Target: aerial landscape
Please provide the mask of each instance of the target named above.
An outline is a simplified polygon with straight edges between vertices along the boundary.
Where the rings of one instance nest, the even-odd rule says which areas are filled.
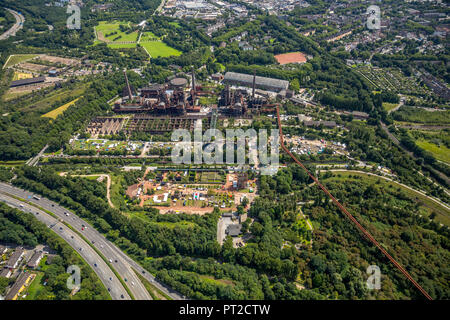
[[[244,308],[244,315],[270,315],[270,301],[315,300],[450,300],[450,45],[450,7],[447,1],[435,0],[278,0],[0,0],[0,300],[154,300],[172,300],[178,315],[214,316],[202,301],[219,301],[223,315],[242,314],[228,304],[230,300]],[[260,301],[250,309],[245,300]]]

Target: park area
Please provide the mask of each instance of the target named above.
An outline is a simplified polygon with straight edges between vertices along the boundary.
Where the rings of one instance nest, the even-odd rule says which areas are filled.
[[[236,210],[237,206],[246,198],[250,201],[256,196],[256,181],[252,180],[244,180],[240,190],[236,184],[238,178],[236,174],[228,174],[218,171],[196,171],[192,170],[178,171],[152,171],[150,170],[142,181],[136,184],[129,186],[126,192],[127,196],[142,207],[147,206],[158,208],[161,213],[166,213],[173,212],[177,213],[182,212],[190,214],[203,214],[212,212],[215,207],[225,211]],[[183,179],[186,184],[182,183],[182,177]]]
[[[98,152],[108,152],[121,151],[119,152],[129,151],[134,152],[132,151],[140,150],[144,145],[140,142],[135,142],[119,141],[103,139],[77,139],[72,142],[71,147],[74,151],[81,150],[86,151],[90,150]]]
[[[148,42],[141,42],[140,45],[147,51],[150,56],[155,58],[158,57],[162,57],[177,56],[182,55],[180,51],[173,48],[161,41],[150,41]]]
[[[98,26],[95,27],[95,31],[97,39],[96,43],[105,42],[110,48],[117,49],[125,49],[136,48],[138,44],[145,50],[150,57],[160,57],[179,56],[182,52],[169,46],[162,41],[163,37],[158,37],[150,31],[140,32],[134,29],[130,22],[123,22],[115,21],[111,22],[101,21]]]
[[[130,22],[122,22],[116,21],[112,22],[100,21],[98,26],[95,27],[96,36],[99,41],[108,43],[115,42],[132,42],[136,43],[138,36],[138,31],[132,31],[131,27]]]

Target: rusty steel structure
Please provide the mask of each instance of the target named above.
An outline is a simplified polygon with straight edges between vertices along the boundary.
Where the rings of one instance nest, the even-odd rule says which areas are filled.
[[[126,71],[126,70],[125,68],[124,73],[126,84],[127,91],[130,102],[133,98],[132,92],[129,82]]]
[[[141,114],[137,114],[132,118],[128,121],[127,125],[124,129],[125,133],[129,134],[136,131],[150,133],[158,134],[170,132],[177,129],[185,129],[193,132],[197,121],[202,121],[203,118],[200,116],[192,116],[172,117],[166,116],[156,117],[151,115]],[[210,127],[207,120],[202,126],[202,130],[206,130]]]

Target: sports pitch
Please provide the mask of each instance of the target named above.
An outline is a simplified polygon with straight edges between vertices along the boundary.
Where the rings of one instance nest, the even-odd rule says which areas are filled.
[[[163,42],[159,41],[152,41],[150,42],[140,43],[141,46],[146,49],[150,56],[154,58],[159,57],[180,56],[182,52],[173,48],[170,47]]]

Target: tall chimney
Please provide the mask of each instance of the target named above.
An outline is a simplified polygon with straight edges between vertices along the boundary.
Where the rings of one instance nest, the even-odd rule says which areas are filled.
[[[225,93],[225,104],[227,107],[230,103],[230,89],[229,84],[226,84]]]
[[[194,92],[195,95],[196,89],[195,78],[194,67],[193,65],[192,68],[192,88]]]
[[[255,97],[255,93],[256,77],[256,70],[254,70],[253,78],[252,91],[252,99],[256,98]]]
[[[130,87],[126,71],[126,69],[124,70],[124,74],[126,82],[126,83],[129,99],[130,100],[132,100],[132,94],[131,87]]]

